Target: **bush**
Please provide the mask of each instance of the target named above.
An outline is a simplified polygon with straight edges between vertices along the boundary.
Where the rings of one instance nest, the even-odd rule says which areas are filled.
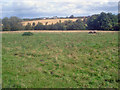
[[[29,32],[25,32],[21,35],[24,36],[30,36],[34,34],[30,32]]]

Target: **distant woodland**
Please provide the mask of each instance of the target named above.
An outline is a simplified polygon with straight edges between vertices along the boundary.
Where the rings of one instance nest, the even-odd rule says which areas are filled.
[[[120,14],[116,15],[115,15],[111,13],[107,13],[103,12],[99,14],[95,14],[91,16],[87,17],[87,19],[81,20],[82,19],[78,19],[75,21],[71,21],[71,20],[63,22],[60,22],[60,21],[55,24],[47,25],[47,22],[44,26],[42,23],[38,22],[39,23],[35,25],[35,23],[32,23],[32,26],[29,22],[26,26],[23,26],[21,22],[23,21],[30,20],[32,19],[21,19],[17,17],[13,16],[9,18],[7,17],[3,18],[2,20],[2,24],[1,24],[3,32],[4,31],[11,31],[26,30],[103,30],[107,31],[108,30],[115,31],[119,31],[120,25],[119,25],[120,23],[118,23],[120,20]],[[73,15],[68,18],[75,18]],[[67,18],[69,17],[65,17]],[[35,20],[37,20],[36,18]]]

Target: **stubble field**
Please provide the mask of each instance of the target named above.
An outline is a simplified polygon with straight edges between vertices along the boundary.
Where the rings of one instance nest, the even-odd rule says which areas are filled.
[[[36,26],[38,23],[39,22],[43,24],[44,26],[47,22],[47,25],[56,24],[58,22],[59,24],[59,22],[63,23],[63,22],[71,20],[71,21],[75,21],[79,18],[75,18],[71,19],[48,19],[38,20],[28,21],[24,21],[21,23],[25,26],[29,23],[32,25],[34,22]],[[82,18],[81,20],[83,20]]]

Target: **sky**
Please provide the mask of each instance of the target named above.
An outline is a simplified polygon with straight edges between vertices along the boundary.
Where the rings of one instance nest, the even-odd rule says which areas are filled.
[[[2,18],[7,17],[16,16],[22,18],[31,18],[48,17],[54,17],[52,16],[64,17],[72,15],[77,16],[89,16],[93,14],[98,14],[102,12],[110,12],[114,14],[117,14],[118,12],[118,1],[120,0],[3,0],[1,1],[0,2],[0,17],[2,14]]]

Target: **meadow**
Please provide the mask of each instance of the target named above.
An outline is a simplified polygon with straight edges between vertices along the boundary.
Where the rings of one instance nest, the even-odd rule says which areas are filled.
[[[57,32],[55,33],[48,33],[42,32],[44,33],[36,33],[35,32],[33,36],[22,36],[22,33],[3,33],[2,36],[2,70],[3,88],[118,88],[119,79],[118,78],[118,33],[116,32],[110,33],[104,33],[100,32],[94,35],[90,34],[86,32],[62,33]]]

